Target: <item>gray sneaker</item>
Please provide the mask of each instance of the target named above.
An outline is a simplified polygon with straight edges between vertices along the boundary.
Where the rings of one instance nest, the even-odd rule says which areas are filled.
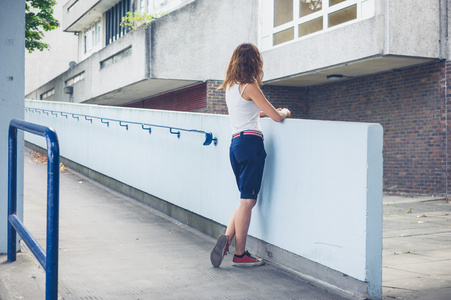
[[[223,260],[224,255],[227,253],[229,244],[228,237],[225,235],[220,235],[211,253],[210,258],[211,262],[214,267],[219,267],[221,264]]]

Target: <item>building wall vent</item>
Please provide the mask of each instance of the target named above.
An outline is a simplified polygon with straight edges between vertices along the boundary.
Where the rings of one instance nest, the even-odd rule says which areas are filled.
[[[64,87],[64,93],[67,94],[73,94],[73,86],[68,86]]]

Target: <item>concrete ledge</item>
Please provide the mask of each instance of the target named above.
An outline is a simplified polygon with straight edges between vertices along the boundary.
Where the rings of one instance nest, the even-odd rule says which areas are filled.
[[[248,236],[247,248],[260,257],[302,277],[333,292],[352,299],[366,299],[368,284],[322,265],[290,252],[251,236]],[[202,233],[215,239],[225,232],[225,226],[214,221],[182,208],[116,180],[63,157],[59,160],[67,167],[113,190],[149,206]],[[26,147],[42,154],[46,154],[46,150],[29,142],[25,142]]]
[[[321,285],[332,292],[348,298],[357,299],[367,299],[368,284],[342,273],[310,260],[253,237],[249,235],[247,242],[247,247],[253,251],[258,256],[266,260],[276,264],[283,268],[296,273],[300,276],[314,283],[314,285]]]

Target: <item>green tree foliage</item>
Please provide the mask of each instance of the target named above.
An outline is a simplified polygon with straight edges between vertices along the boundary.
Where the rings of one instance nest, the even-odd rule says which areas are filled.
[[[25,5],[25,16],[26,20],[25,29],[25,47],[30,53],[36,50],[42,51],[51,47],[42,41],[44,37],[44,31],[49,31],[58,28],[59,22],[53,16],[53,7],[57,2],[54,0],[26,0]]]
[[[127,12],[126,16],[122,17],[122,20],[120,24],[121,26],[126,28],[129,30],[135,30],[141,26],[144,26],[145,30],[154,19],[156,19],[164,14],[159,15],[157,14],[149,14],[142,12],[136,11],[134,12]]]

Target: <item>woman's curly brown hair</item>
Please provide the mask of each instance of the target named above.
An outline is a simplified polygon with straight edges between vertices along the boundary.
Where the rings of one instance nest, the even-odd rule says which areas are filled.
[[[263,61],[260,53],[258,49],[254,44],[248,43],[242,43],[236,47],[233,53],[226,72],[226,77],[219,89],[229,87],[237,83],[255,83],[259,86],[263,85],[262,84],[263,72]]]

